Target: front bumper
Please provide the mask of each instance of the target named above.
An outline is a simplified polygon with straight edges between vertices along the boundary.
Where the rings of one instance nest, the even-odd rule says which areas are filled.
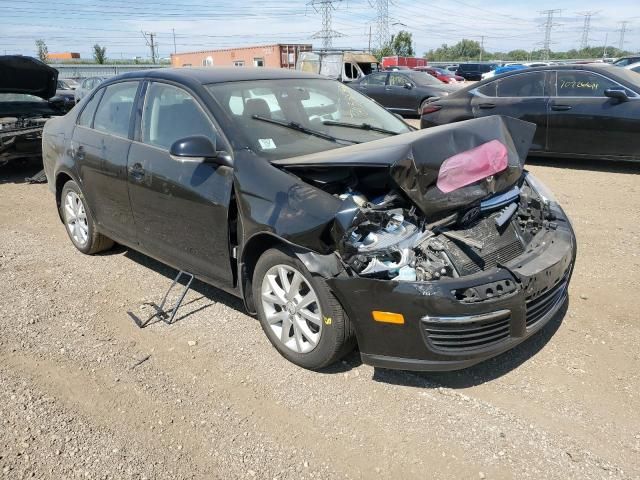
[[[511,349],[540,330],[567,303],[567,292],[576,254],[576,239],[570,223],[562,210],[554,205],[557,228],[539,231],[523,254],[502,266],[472,275],[429,282],[388,281],[362,278],[335,278],[328,281],[354,325],[363,362],[379,367],[409,370],[435,371],[454,370],[468,367]],[[372,317],[373,310],[398,313],[404,316],[404,324],[377,323]],[[460,293],[472,288],[481,294],[472,300]]]

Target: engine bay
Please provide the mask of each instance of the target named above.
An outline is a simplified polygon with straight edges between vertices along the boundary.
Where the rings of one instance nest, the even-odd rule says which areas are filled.
[[[331,194],[351,205],[355,205],[349,227],[336,239],[337,251],[345,266],[358,276],[388,280],[407,281],[432,281],[447,277],[452,278],[470,275],[502,265],[524,253],[536,234],[543,228],[553,228],[553,216],[543,200],[527,182],[525,172],[516,185],[506,191],[493,194],[487,198],[437,218],[429,218],[421,213],[402,191],[394,187],[387,168],[358,166],[354,167],[287,168],[306,182]],[[482,181],[492,182],[491,177]]]

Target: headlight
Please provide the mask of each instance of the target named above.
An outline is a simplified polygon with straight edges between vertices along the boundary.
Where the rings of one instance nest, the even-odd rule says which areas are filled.
[[[549,188],[543,183],[529,172],[528,171],[525,178],[529,186],[539,194],[543,201],[547,204],[558,204],[558,200]]]

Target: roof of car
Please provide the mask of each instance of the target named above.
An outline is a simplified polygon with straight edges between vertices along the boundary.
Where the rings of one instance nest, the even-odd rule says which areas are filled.
[[[263,68],[241,67],[189,67],[187,68],[161,68],[129,72],[113,78],[114,79],[137,78],[153,78],[180,81],[195,81],[202,84],[258,80],[270,80],[304,78],[309,78],[328,79],[319,75],[287,69]]]

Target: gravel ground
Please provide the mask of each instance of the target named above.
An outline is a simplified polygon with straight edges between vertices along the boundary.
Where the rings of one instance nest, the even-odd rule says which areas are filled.
[[[199,282],[189,294],[175,324],[157,323],[140,330],[127,315],[128,309],[143,317],[151,312],[143,303],[158,301],[175,272],[147,257],[121,247],[91,258],[76,251],[67,237],[46,186],[23,184],[22,179],[36,170],[30,167],[0,170],[0,331],[0,478],[40,478],[153,479],[214,478],[300,479],[304,478],[557,479],[640,478],[640,322],[635,298],[640,288],[640,167],[558,161],[536,162],[529,168],[553,188],[573,220],[579,242],[579,254],[567,311],[536,336],[513,351],[465,371],[445,374],[420,374],[379,370],[361,364],[356,353],[322,374],[302,370],[285,361],[271,347],[255,319],[245,314],[239,300]]]

